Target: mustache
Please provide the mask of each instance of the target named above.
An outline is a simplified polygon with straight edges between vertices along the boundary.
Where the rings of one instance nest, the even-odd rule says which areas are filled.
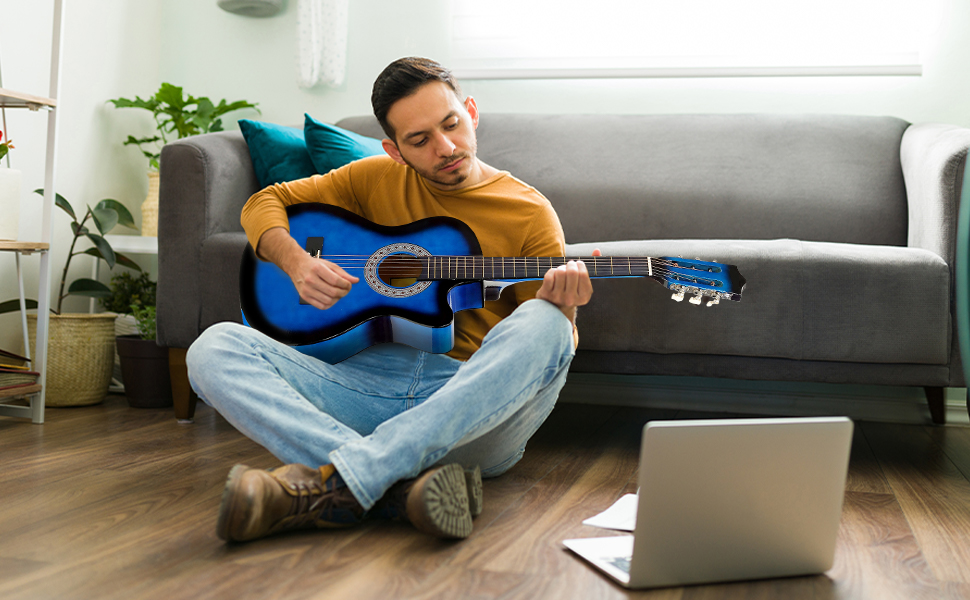
[[[442,169],[452,164],[461,159],[466,158],[469,156],[467,153],[457,153],[445,159],[437,165],[436,165],[435,169],[438,170]]]

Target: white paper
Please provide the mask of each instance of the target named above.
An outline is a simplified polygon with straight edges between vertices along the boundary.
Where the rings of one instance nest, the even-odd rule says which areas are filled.
[[[584,521],[583,524],[601,528],[631,532],[635,530],[638,504],[638,494],[626,494],[620,498],[607,510]]]

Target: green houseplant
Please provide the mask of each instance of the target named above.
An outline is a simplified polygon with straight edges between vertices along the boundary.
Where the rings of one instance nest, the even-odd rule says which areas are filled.
[[[157,92],[145,100],[137,96],[133,99],[119,98],[107,100],[117,108],[133,108],[145,110],[151,113],[155,122],[156,135],[139,138],[129,135],[124,144],[137,146],[149,161],[148,179],[149,189],[146,199],[142,206],[142,235],[157,236],[158,176],[161,148],[168,142],[195,135],[223,130],[221,117],[227,113],[243,109],[253,109],[259,112],[257,105],[244,100],[228,102],[224,99],[216,104],[207,97],[184,96],[183,88],[169,83],[162,83]]]
[[[138,334],[117,336],[117,344],[126,396],[129,405],[136,408],[159,408],[172,406],[173,402],[168,359],[168,349],[156,345],[156,309],[154,305],[131,304],[130,309],[137,322]]]
[[[68,286],[69,267],[74,257],[84,254],[103,260],[111,267],[118,264],[140,271],[139,266],[127,257],[114,251],[104,236],[117,225],[134,228],[134,221],[130,213],[121,203],[111,199],[101,200],[95,207],[88,206],[80,219],[71,204],[59,194],[55,194],[55,204],[71,217],[72,240],[59,283],[57,296],[49,323],[46,395],[48,406],[76,406],[100,403],[104,399],[110,382],[114,353],[114,322],[116,315],[110,312],[95,314],[63,313],[63,301],[70,295],[101,298],[110,295],[110,289],[100,282],[85,278],[74,279]],[[29,339],[36,339],[37,315],[28,315]],[[0,307],[0,312],[19,309],[15,302],[5,302]],[[77,246],[83,240],[89,241],[89,247],[82,250]],[[43,190],[38,189],[36,193],[43,195]],[[31,306],[36,307],[36,302],[31,300]]]

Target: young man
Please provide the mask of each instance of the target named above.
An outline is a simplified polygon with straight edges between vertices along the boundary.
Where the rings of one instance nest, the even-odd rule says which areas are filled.
[[[440,537],[461,538],[471,534],[472,518],[481,511],[481,477],[500,476],[522,458],[526,443],[553,409],[578,339],[574,324],[577,307],[588,303],[593,289],[585,266],[578,261],[549,271],[542,282],[519,283],[482,308],[455,314],[455,348],[447,355],[431,354],[398,344],[381,344],[333,365],[311,358],[250,328],[227,322],[208,328],[190,348],[187,359],[192,387],[242,433],[261,444],[287,465],[267,472],[238,465],[229,472],[216,531],[225,541],[245,541],[289,529],[352,525],[368,514],[408,519],[420,530]],[[368,285],[336,264],[309,256],[289,234],[285,206],[297,203],[320,202],[341,206],[381,225],[395,226],[438,215],[457,217],[473,229],[486,256],[564,256],[564,241],[560,223],[549,202],[535,189],[477,159],[478,108],[471,97],[464,98],[450,71],[427,59],[407,58],[388,65],[374,84],[371,104],[388,138],[382,141],[388,156],[366,158],[321,176],[273,186],[254,195],[243,208],[242,223],[259,258],[273,262],[289,275],[303,300],[321,310],[332,308],[355,285]]]

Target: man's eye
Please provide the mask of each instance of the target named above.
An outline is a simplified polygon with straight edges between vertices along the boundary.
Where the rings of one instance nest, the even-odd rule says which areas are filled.
[[[413,145],[417,147],[419,147],[425,145],[427,141],[427,138],[424,138],[419,141],[414,143]]]
[[[446,126],[446,129],[451,130],[452,130],[456,129],[459,123],[458,119],[455,122],[450,124]]]

